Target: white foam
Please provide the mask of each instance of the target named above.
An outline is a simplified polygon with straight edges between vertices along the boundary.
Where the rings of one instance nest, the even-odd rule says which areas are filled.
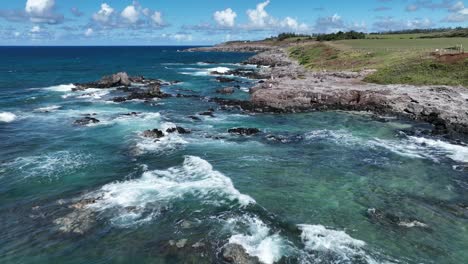
[[[214,68],[210,68],[209,67],[208,72],[213,72],[222,73],[222,74],[226,73],[230,71],[230,68],[224,67],[216,67]]]
[[[211,204],[216,205],[223,204],[229,201],[238,201],[239,205],[244,206],[255,202],[250,196],[240,193],[234,186],[231,179],[219,172],[214,170],[210,163],[198,157],[192,156],[186,156],[182,166],[173,167],[166,170],[161,170],[147,171],[142,174],[141,178],[132,180],[107,184],[91,196],[99,197],[96,203],[89,205],[90,209],[103,212],[114,211],[119,211],[118,216],[112,217],[112,222],[119,226],[127,226],[139,223],[143,220],[148,221],[158,214],[153,207],[160,205],[166,205],[190,195],[196,197],[202,204]],[[137,208],[137,210],[129,211],[121,210],[130,207]],[[153,212],[148,216],[147,211]]]
[[[46,90],[60,92],[67,92],[72,91],[72,89],[76,87],[74,84],[62,84],[60,85],[52,86],[44,88],[42,89]]]
[[[468,163],[468,146],[457,145],[446,142],[439,140],[435,140],[426,138],[418,137],[411,137],[413,136],[409,137],[410,140],[415,142],[418,144],[423,144],[427,147],[425,148],[440,150],[447,153],[448,157],[455,161],[463,162]]]
[[[14,113],[8,112],[0,112],[0,122],[2,122],[9,123],[14,121],[17,117]]]
[[[241,245],[250,256],[258,257],[261,262],[265,264],[272,264],[280,260],[287,250],[286,240],[285,240],[277,233],[271,235],[271,230],[266,224],[256,217],[252,218],[247,218],[242,221],[247,221],[248,229],[248,234],[236,234],[230,237],[229,243]]]
[[[426,227],[428,226],[424,223],[418,221],[414,221],[408,222],[402,221],[404,222],[399,222],[398,225],[401,226],[409,228],[416,227]]]
[[[361,146],[374,149],[379,148],[383,148],[401,156],[412,158],[425,159],[430,159],[437,162],[442,155],[455,161],[467,163],[468,161],[468,146],[458,145],[453,144],[440,140],[410,136],[396,140],[390,139],[368,138],[362,138],[354,135],[344,130],[316,130],[310,132],[305,135],[305,138],[309,140],[328,140],[340,145],[355,146]]]
[[[315,252],[332,253],[340,258],[339,264],[343,261],[352,261],[353,258],[358,257],[363,257],[369,260],[371,260],[362,249],[367,244],[363,241],[354,239],[343,231],[340,231],[328,229],[321,225],[309,225],[304,224],[297,227],[302,231],[300,237],[304,246],[305,251],[312,254]],[[371,263],[375,261],[367,261]]]
[[[165,153],[176,150],[188,143],[188,142],[181,137],[178,133],[168,133],[166,129],[177,127],[172,123],[166,122],[161,124],[160,130],[161,130],[165,136],[156,140],[152,138],[146,138],[140,135],[140,141],[136,144],[137,152],[136,154],[153,153],[163,152]]]
[[[16,171],[25,178],[36,177],[43,177],[51,179],[60,177],[81,167],[89,162],[92,156],[81,153],[74,153],[67,151],[58,151],[40,155],[19,157],[12,161],[2,164],[2,167],[8,170]]]
[[[41,113],[48,112],[53,112],[61,108],[61,106],[57,105],[52,105],[50,106],[38,108],[33,111],[38,112],[43,112]]]

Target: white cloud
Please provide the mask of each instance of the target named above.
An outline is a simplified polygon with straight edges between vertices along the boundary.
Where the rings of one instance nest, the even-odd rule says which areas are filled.
[[[177,33],[179,34],[170,35],[170,37],[178,42],[189,42],[193,40],[193,36],[191,34],[187,34]]]
[[[128,6],[123,10],[121,14],[122,18],[124,18],[126,22],[133,24],[135,24],[139,19],[139,13],[135,7],[134,5],[129,5],[131,6]]]
[[[97,13],[93,14],[93,20],[100,23],[107,23],[109,22],[111,17],[114,12],[114,9],[106,3],[102,3],[101,6],[100,10]]]
[[[55,4],[55,0],[27,0],[25,10],[28,14],[43,16],[44,15],[50,14]]]
[[[464,22],[468,21],[468,9],[464,4],[462,1],[460,1],[456,3],[449,9],[452,12],[442,21],[446,22],[450,22],[455,23]]]
[[[252,26],[259,27],[264,27],[268,24],[272,22],[272,20],[268,13],[265,10],[266,6],[268,6],[271,0],[267,0],[267,1],[257,4],[256,9],[251,9],[247,10],[247,15]]]
[[[281,27],[289,30],[298,31],[303,31],[308,30],[308,26],[306,24],[302,23],[300,24],[297,20],[290,17],[286,17],[280,24]]]
[[[151,15],[151,19],[156,25],[160,26],[164,25],[164,20],[163,20],[161,12],[156,11]]]
[[[30,29],[30,33],[40,33],[42,30],[40,26],[36,25],[34,26]]]
[[[237,16],[237,15],[231,8],[227,8],[227,9],[220,11],[216,11],[213,16],[214,19],[219,26],[233,27],[235,24],[235,19]]]
[[[92,28],[88,28],[85,32],[84,35],[88,37],[92,35],[93,35],[94,31]]]

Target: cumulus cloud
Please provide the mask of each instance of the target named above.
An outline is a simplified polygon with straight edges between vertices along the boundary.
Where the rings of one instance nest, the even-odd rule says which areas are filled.
[[[2,17],[9,21],[16,22],[21,22],[30,21],[35,23],[58,24],[63,22],[64,18],[62,14],[58,14],[54,12],[55,4],[55,0],[27,0],[25,6],[24,10],[0,10],[0,17]]]
[[[93,35],[94,31],[92,28],[87,28],[87,29],[84,33],[84,35],[88,37],[92,35]]]
[[[127,6],[121,13],[121,17],[127,22],[133,24],[137,23],[139,19],[139,10],[138,12],[134,5],[129,5],[131,6]]]
[[[227,9],[220,11],[216,11],[213,16],[214,19],[219,26],[232,27],[235,25],[235,20],[237,16],[236,12],[234,12],[231,8],[227,8]]]
[[[151,20],[154,24],[154,25],[159,26],[164,26],[165,24],[165,23],[162,17],[162,13],[157,11],[153,11],[155,12],[150,16]]]
[[[267,1],[257,4],[256,9],[250,9],[246,12],[251,25],[257,27],[264,27],[269,24],[271,24],[273,19],[270,16],[266,11],[265,8],[270,4],[270,0],[267,0]]]
[[[459,1],[449,8],[450,14],[445,18],[444,18],[443,22],[455,23],[464,22],[468,21],[468,8],[466,7],[462,1]]]
[[[139,29],[146,28],[163,28],[168,26],[164,20],[161,12],[152,10],[148,8],[144,8],[135,0],[132,5],[126,6],[120,13],[108,4],[106,3],[101,4],[101,7],[99,11],[93,14],[92,23],[88,26],[95,29],[99,29],[106,28],[104,29],[123,28]]]
[[[270,0],[257,4],[255,9],[248,9],[246,12],[248,19],[248,23],[242,27],[244,28],[254,30],[281,31],[293,31],[297,32],[302,31],[307,31],[309,27],[304,23],[299,22],[295,19],[289,16],[281,20],[274,17],[269,14],[266,9],[269,4],[270,4]]]
[[[109,23],[114,12],[114,10],[111,6],[106,3],[102,3],[101,6],[100,10],[96,13],[94,13],[92,17],[94,21],[100,23],[104,24]]]
[[[52,10],[55,4],[55,0],[27,0],[25,10],[27,13],[36,16],[42,16],[51,13]]]

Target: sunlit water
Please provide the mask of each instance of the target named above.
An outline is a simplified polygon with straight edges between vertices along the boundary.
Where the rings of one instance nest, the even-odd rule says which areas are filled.
[[[264,114],[252,115],[218,109],[217,105],[202,98],[169,98],[148,102],[136,101],[121,103],[108,102],[118,92],[114,90],[91,90],[73,93],[71,83],[95,80],[106,74],[122,71],[168,81],[178,80],[183,82],[162,88],[169,94],[193,94],[205,97],[221,96],[214,91],[225,86],[215,81],[209,71],[251,67],[238,65],[248,54],[204,53],[181,53],[174,47],[104,48],[1,48],[0,83],[0,263],[222,263],[222,247],[228,243],[241,244],[247,253],[265,263],[468,263],[468,148],[463,143],[414,133],[430,129],[427,125],[396,119],[380,120],[366,113],[324,112],[276,115]],[[176,125],[192,130],[191,134],[170,134],[158,142],[140,137],[142,131],[155,128],[165,129]],[[252,80],[238,78],[236,84],[242,87],[227,98],[247,99]],[[232,127],[255,127],[263,131],[258,135],[246,137],[226,133]],[[101,123],[90,126],[73,126],[74,120],[94,112]],[[200,116],[200,122],[188,117],[210,108],[216,109],[214,117]],[[95,201],[81,206],[76,203],[84,199]],[[142,112],[137,116],[123,116],[130,112]]]

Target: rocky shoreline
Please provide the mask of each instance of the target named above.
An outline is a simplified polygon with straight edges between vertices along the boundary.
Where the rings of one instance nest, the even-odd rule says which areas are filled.
[[[231,107],[236,105],[245,110],[256,112],[300,112],[307,111],[340,110],[370,111],[380,114],[389,114],[431,123],[434,127],[434,132],[440,134],[468,134],[468,89],[463,87],[440,86],[388,85],[382,85],[367,83],[362,81],[364,77],[374,71],[370,70],[359,72],[316,72],[308,71],[288,56],[285,47],[275,47],[269,46],[249,59],[245,63],[268,67],[261,67],[258,74],[265,79],[252,88],[250,101],[237,101],[221,100],[221,104]],[[243,52],[248,49],[248,43],[231,45],[226,44],[217,46],[193,49],[189,51],[214,51]],[[250,50],[258,49],[258,44],[253,44]]]

